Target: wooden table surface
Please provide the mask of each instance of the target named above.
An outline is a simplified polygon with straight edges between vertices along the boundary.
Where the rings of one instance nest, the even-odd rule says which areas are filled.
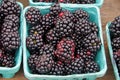
[[[110,57],[108,51],[107,43],[105,31],[105,27],[107,23],[108,22],[113,20],[114,18],[115,17],[119,15],[120,15],[120,0],[104,0],[104,3],[100,11],[101,11],[101,16],[102,24],[104,39],[104,44],[105,42],[104,46],[105,45],[106,56],[107,58],[108,70],[105,76],[101,78],[100,78],[96,80],[115,80],[115,79],[112,66],[111,64]],[[11,79],[5,79],[1,77],[0,76],[0,80],[27,80],[24,76],[22,66],[21,67],[21,68],[19,72],[15,74],[17,75],[13,76],[15,77]],[[25,7],[26,6],[28,5],[28,0],[17,0],[23,3]]]

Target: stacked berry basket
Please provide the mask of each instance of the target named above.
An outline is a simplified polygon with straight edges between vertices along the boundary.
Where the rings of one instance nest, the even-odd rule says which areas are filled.
[[[101,24],[99,9],[97,7],[93,6],[90,7],[84,6],[79,7],[79,5],[71,8],[65,7],[58,4],[53,4],[55,5],[42,7],[40,6],[31,6],[25,8],[23,13],[24,21],[23,41],[24,65],[24,72],[26,77],[31,80],[81,80],[85,79],[90,80],[94,80],[98,77],[102,77],[105,73],[107,69],[103,42]]]
[[[119,78],[120,72],[120,28],[119,30],[120,26],[120,16],[119,16],[115,18],[112,22],[107,24],[106,29],[106,31],[108,43],[109,50],[112,63],[113,66],[116,79],[116,80],[120,80],[120,76]]]
[[[78,4],[83,5],[89,6],[93,5],[99,7],[101,7],[103,3],[104,0],[29,0],[29,4],[33,6],[49,6],[53,4],[54,3],[61,3],[61,5],[68,6],[70,6],[73,5],[71,6],[80,5]],[[66,5],[66,4],[67,4],[68,5]]]
[[[21,42],[20,38],[22,38],[21,31],[21,25],[22,27],[21,21],[21,17],[22,19],[21,15],[23,8],[22,4],[13,0],[4,0],[0,2],[1,3],[0,6],[0,27],[1,25],[0,30],[0,75],[1,73],[4,78],[10,78],[14,76],[16,72],[20,69],[20,65],[22,60],[22,49]]]

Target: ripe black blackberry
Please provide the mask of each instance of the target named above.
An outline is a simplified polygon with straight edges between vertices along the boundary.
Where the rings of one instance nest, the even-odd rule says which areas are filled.
[[[54,62],[54,63],[50,72],[48,73],[51,75],[64,75],[64,73],[65,69],[63,64],[58,62]]]
[[[2,66],[3,56],[5,52],[4,53],[4,49],[0,49],[0,66]]]
[[[89,22],[89,24],[91,28],[91,32],[95,34],[98,34],[99,29],[98,31],[98,25],[97,27],[96,23],[92,22]]]
[[[77,58],[81,57],[85,60],[83,61],[94,61],[96,56],[96,53],[91,52],[86,50],[82,48],[80,48],[76,50],[75,55]]]
[[[31,55],[28,59],[28,65],[30,69],[33,74],[36,73],[37,73],[36,66],[36,60],[38,59],[38,55],[36,54]]]
[[[73,35],[74,23],[69,19],[64,18],[62,19],[57,20],[56,26],[55,29],[56,27],[56,32],[59,33],[59,34],[61,38],[64,37],[70,36],[72,33]]]
[[[6,32],[8,31],[5,32],[1,34],[2,40],[1,41],[3,46],[5,50],[12,51],[13,51],[19,48],[20,44],[20,37],[18,33],[14,32]]]
[[[38,23],[39,21],[40,23],[41,18],[41,14],[39,9],[34,7],[30,7],[32,8],[29,8],[25,15],[26,19],[28,23],[34,25]]]
[[[48,15],[44,15],[42,18],[42,22],[41,20],[42,26],[45,30],[48,30],[52,28],[53,20],[51,16],[49,15],[51,14],[46,14]]]
[[[59,33],[57,33],[55,28],[51,29],[46,35],[46,39],[47,43],[48,43],[54,46],[55,47],[59,41],[60,39]]]
[[[55,4],[51,6],[50,10],[50,14],[55,17],[62,11],[62,7],[61,9],[60,4],[55,3]]]
[[[19,27],[19,21],[20,23],[19,18],[19,17],[14,14],[10,15],[9,15],[5,17],[4,22],[9,22],[13,23],[13,27]]]
[[[32,26],[29,31],[30,33],[30,35],[36,34],[43,35],[45,31],[43,27],[39,24],[40,25]]]
[[[4,22],[1,29],[1,33],[9,32],[7,33],[11,32],[15,32],[18,33],[19,26],[18,25],[18,24],[11,21],[6,22],[8,21]]]
[[[67,75],[75,74],[79,74],[83,73],[84,65],[84,60],[81,58],[76,58],[69,64],[65,64],[65,71]]]
[[[49,54],[53,55],[54,53],[54,47],[51,45],[46,44],[45,46],[44,44],[44,46],[40,48],[39,53],[41,55],[45,54]]]
[[[36,70],[37,70],[39,74],[44,74],[49,73],[52,68],[52,67],[54,63],[53,59],[51,54],[44,54],[40,56],[39,56],[37,60],[36,61]]]
[[[90,33],[92,34],[90,34],[83,39],[82,44],[83,42],[83,47],[89,51],[93,52],[97,52],[100,48],[101,46],[101,42],[100,38],[98,38],[96,34]]]
[[[21,9],[19,5],[17,4],[16,0],[3,0],[1,6],[1,12],[2,12],[4,16],[15,14],[16,16],[20,16]]]
[[[91,34],[91,26],[90,26],[88,21],[84,19],[81,19],[78,21],[77,22],[75,25],[75,33],[78,35],[84,36],[89,34],[90,32]]]
[[[100,71],[100,67],[99,66],[96,62],[92,61],[89,61],[85,63],[85,68],[84,66],[85,71],[84,69],[85,73],[92,73],[99,72]]]
[[[113,53],[113,57],[115,60],[117,64],[120,60],[120,50],[117,51]]]
[[[75,3],[82,4],[92,4],[96,2],[96,0],[75,0]]]
[[[86,11],[85,11],[81,9],[77,10],[74,12],[74,19],[75,23],[77,21],[79,21],[79,19],[87,19],[88,21],[89,15]]]
[[[115,18],[112,22],[109,28],[111,36],[112,38],[116,37],[114,38],[119,37],[120,37],[120,23],[119,25],[120,21],[120,16],[119,16]]]
[[[38,34],[35,34],[28,36],[26,40],[27,48],[31,51],[37,50],[41,48],[43,45],[43,41],[42,36],[37,33]]]
[[[54,54],[55,54],[59,61],[66,63],[70,63],[73,58],[74,58],[75,44],[73,40],[68,38],[64,38],[57,44],[57,48]]]
[[[2,67],[14,67],[15,65],[15,59],[13,55],[9,54],[5,55],[4,53],[2,61]]]
[[[120,50],[120,37],[115,38],[113,39],[111,44],[112,46],[113,52],[116,52],[119,48]]]

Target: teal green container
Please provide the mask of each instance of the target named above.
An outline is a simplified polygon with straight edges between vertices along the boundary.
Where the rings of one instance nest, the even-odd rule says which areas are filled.
[[[0,74],[1,74],[3,78],[10,78],[14,77],[14,76],[19,70],[21,65],[22,59],[22,43],[21,44],[21,45],[17,51],[16,50],[15,57],[15,63],[16,65],[15,66],[11,68],[5,67],[0,67]],[[22,39],[22,26],[23,26],[22,23],[22,16],[23,6],[20,2],[16,2],[20,5],[21,9],[21,13],[20,22],[20,32],[19,30],[20,34],[20,38]],[[21,39],[21,43],[22,41]]]
[[[68,6],[80,5],[78,6],[84,5],[89,6],[93,5],[94,6],[101,7],[103,4],[104,0],[96,0],[96,3],[92,4],[73,4],[71,3],[72,4],[68,3],[64,4],[66,3],[61,3],[61,5],[67,6],[70,7]],[[29,5],[32,6],[49,6],[53,4],[54,3],[44,2],[33,2],[33,0],[29,0]]]
[[[111,41],[109,28],[111,23],[110,22],[106,25],[106,29],[107,39],[109,51],[111,60],[113,66],[114,72],[116,79],[116,80],[120,80],[120,77],[118,71],[117,65],[113,57],[113,52],[111,44]]]
[[[24,73],[25,77],[29,79],[30,80],[95,80],[96,78],[104,76],[107,70],[107,66],[105,54],[104,47],[102,32],[101,20],[100,16],[100,12],[98,8],[94,6],[80,6],[82,7],[76,6],[72,7],[72,8],[61,6],[64,11],[66,9],[72,12],[74,12],[74,11],[79,9],[80,8],[81,8],[86,11],[90,14],[90,19],[91,21],[96,23],[98,25],[99,31],[99,35],[98,35],[101,39],[102,43],[101,48],[98,53],[97,56],[96,61],[100,66],[100,72],[85,74],[77,74],[64,76],[48,75],[43,75],[33,74],[31,73],[29,68],[28,66],[28,62],[27,60],[30,55],[30,54],[27,48],[26,47],[26,37],[28,36],[28,32],[29,24],[28,26],[25,18],[25,14],[27,10],[31,7],[32,7],[34,6],[29,6],[25,8],[23,12],[23,20],[24,24],[23,29],[24,27],[23,31],[23,35],[24,34],[22,38],[23,40],[23,57]],[[49,11],[50,6],[36,6],[36,8],[39,8],[41,13],[43,14],[43,15],[48,13]]]

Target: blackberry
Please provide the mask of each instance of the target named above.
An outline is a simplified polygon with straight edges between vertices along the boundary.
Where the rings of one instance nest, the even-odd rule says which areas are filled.
[[[45,45],[40,49],[40,54],[39,52],[40,55],[47,54],[52,54],[53,56],[54,52],[54,47],[50,45],[47,44]]]
[[[43,40],[41,35],[37,34],[33,34],[33,35],[28,36],[26,40],[27,48],[31,51],[37,50],[41,48],[39,47],[42,47],[43,45]]]
[[[41,24],[34,26],[30,28],[29,33],[30,31],[30,35],[36,34],[43,35],[45,31],[41,25],[39,25]]]
[[[91,28],[88,21],[84,19],[81,19],[78,21],[77,22],[75,25],[75,33],[78,35],[84,36],[89,34],[90,32],[91,34]]]
[[[57,33],[55,28],[51,29],[46,35],[46,40],[47,42],[55,47],[56,45],[59,41],[60,40],[59,33]]]
[[[15,65],[15,60],[14,56],[13,56],[9,54],[10,55],[3,55],[2,63],[2,67],[14,67]]]
[[[54,54],[57,56],[58,60],[59,60],[65,63],[69,63],[74,57],[75,46],[74,41],[68,38],[65,38],[61,40],[57,45],[57,49]]]
[[[92,33],[90,34],[84,38],[82,42],[84,47],[85,48],[89,51],[94,52],[96,52],[100,49],[101,45],[101,40],[96,36],[98,35]]]
[[[3,57],[4,53],[5,53],[3,49],[0,49],[0,66],[2,66]]]
[[[85,63],[85,67],[84,70],[85,68],[85,73],[92,73],[99,72],[100,71],[100,67],[99,66],[96,62],[92,61],[89,61]]]
[[[4,22],[2,26],[1,33],[10,32],[14,32],[18,33],[19,26],[17,25],[15,25],[17,24],[11,21],[8,22]]]
[[[115,38],[113,39],[111,44],[113,49],[113,52],[116,52],[119,48],[120,50],[120,37]]]
[[[1,41],[4,48],[5,49],[9,51],[13,51],[19,48],[20,44],[20,37],[18,33],[14,32],[5,32],[3,33],[2,34],[2,41]]]
[[[64,73],[65,69],[63,64],[58,62],[55,62],[52,67],[51,71],[48,73],[51,75],[64,75]]]
[[[37,70],[39,74],[45,74],[49,72],[50,72],[51,68],[52,70],[52,64],[53,66],[54,62],[52,58],[52,55],[50,54],[44,54],[40,56],[39,56],[36,62],[36,70]]]
[[[28,10],[25,14],[26,19],[28,23],[34,25],[40,22],[41,18],[41,14],[38,8],[32,7],[28,9]]]
[[[3,0],[1,6],[1,12],[2,12],[4,16],[15,14],[16,16],[20,16],[21,9],[19,5],[17,4],[16,0]]]
[[[70,19],[64,19],[66,18],[62,19],[59,19],[56,24],[56,28],[55,26],[56,30],[56,32],[59,33],[59,34],[61,38],[64,37],[71,36],[69,35],[73,34],[74,24]]]
[[[77,10],[74,12],[74,21],[76,22],[80,20],[78,19],[84,19],[88,20],[89,18],[89,14],[85,11],[81,9]]]
[[[91,28],[91,32],[95,34],[98,34],[98,30],[99,32],[98,27],[96,24],[97,23],[89,22],[89,24]]]
[[[70,64],[66,64],[65,66],[66,74],[68,75],[75,74],[79,74],[83,73],[84,65],[84,60],[81,58],[75,58]]]
[[[77,58],[81,57],[85,60],[83,61],[91,61],[95,60],[96,55],[97,54],[86,50],[82,48],[79,49],[77,49],[75,53],[75,55]]]
[[[96,0],[83,0],[85,1],[81,0],[81,4],[92,4],[96,2]]]
[[[62,7],[61,9],[60,4],[55,3],[55,4],[51,6],[50,10],[50,14],[55,17],[62,11]]]
[[[117,51],[113,53],[113,57],[115,60],[117,64],[120,60],[120,50]]]
[[[119,16],[115,18],[112,22],[109,28],[111,37],[113,38],[116,37],[120,37],[120,23],[119,25],[120,21],[120,16]]]
[[[30,69],[32,73],[37,73],[36,66],[36,60],[38,59],[38,55],[35,54],[31,55],[28,59],[28,64]]]
[[[20,23],[19,18],[19,17],[14,14],[10,15],[9,15],[5,17],[4,22],[10,22],[11,20],[11,23],[15,24],[12,26],[16,26],[14,27],[19,26],[19,21]]]
[[[42,22],[40,23],[42,23],[42,27],[46,30],[48,30],[52,28],[53,21],[51,16],[49,15],[51,14],[46,14],[48,15],[44,15],[42,18]]]

